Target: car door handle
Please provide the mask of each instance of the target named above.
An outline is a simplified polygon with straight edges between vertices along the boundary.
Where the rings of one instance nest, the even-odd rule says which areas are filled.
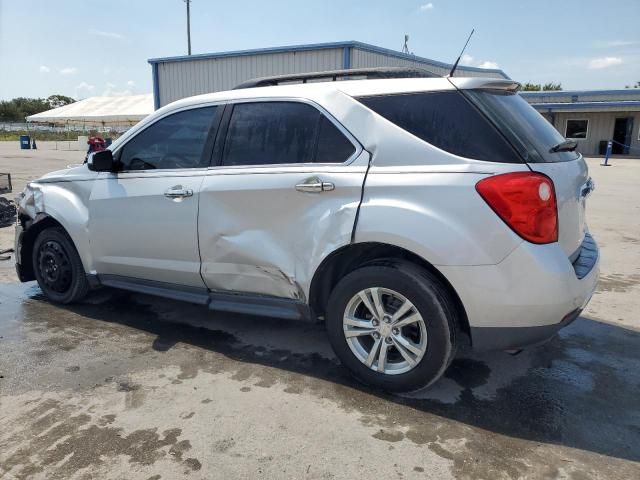
[[[303,182],[295,186],[297,191],[306,192],[312,192],[318,193],[326,191],[331,191],[335,189],[335,185],[330,182],[323,182],[317,177],[312,177],[307,179]]]
[[[164,192],[164,196],[172,199],[189,197],[193,196],[193,189],[184,189],[181,185],[177,185],[168,189]]]

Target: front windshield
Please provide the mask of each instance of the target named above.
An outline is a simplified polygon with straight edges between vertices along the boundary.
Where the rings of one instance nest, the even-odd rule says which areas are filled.
[[[550,153],[551,148],[566,140],[542,115],[541,115],[532,107],[517,93],[491,90],[464,90],[465,95],[478,107],[482,110],[514,146],[528,163],[557,162],[576,160],[579,156],[578,152],[568,151]]]

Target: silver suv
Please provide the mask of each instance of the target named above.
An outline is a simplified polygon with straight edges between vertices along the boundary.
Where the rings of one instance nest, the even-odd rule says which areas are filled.
[[[156,111],[82,166],[55,172],[29,184],[19,198],[19,224],[17,230],[17,268],[21,281],[37,280],[44,294],[55,303],[78,302],[93,287],[109,286],[203,304],[215,310],[297,319],[325,319],[332,348],[359,380],[390,391],[409,391],[431,384],[443,374],[462,341],[476,348],[513,350],[544,341],[577,317],[595,291],[598,275],[598,250],[585,225],[585,199],[593,188],[585,161],[575,148],[517,94],[519,85],[511,81],[471,78],[406,78],[315,82],[239,89],[183,99]]]

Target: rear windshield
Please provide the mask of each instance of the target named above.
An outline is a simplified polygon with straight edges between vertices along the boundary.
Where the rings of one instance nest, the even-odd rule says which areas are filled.
[[[465,90],[464,94],[495,124],[528,163],[541,163],[570,161],[578,158],[578,153],[569,151],[550,153],[550,149],[566,139],[541,115],[532,107],[517,93],[485,90]]]
[[[427,92],[359,97],[358,100],[372,110],[403,129],[430,144],[455,155],[478,160],[506,163],[522,163],[522,158],[509,143],[476,107],[458,91],[446,91],[444,92]]]

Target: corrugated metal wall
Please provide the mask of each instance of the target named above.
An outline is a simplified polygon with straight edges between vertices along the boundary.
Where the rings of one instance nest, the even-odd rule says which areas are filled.
[[[526,99],[529,103],[561,103],[607,101],[623,101],[640,100],[640,90],[630,89],[624,91],[624,96],[616,92],[611,92],[610,94],[596,93],[590,94],[587,92],[566,92],[566,95],[560,94],[555,94],[545,95],[544,92],[539,94],[527,94],[530,92],[523,92]]]
[[[357,48],[351,49],[351,68],[397,67],[414,67],[427,69],[439,75],[448,75],[450,71],[450,66],[449,68],[430,63],[426,63],[422,61],[414,61],[407,59],[395,57],[375,52],[368,51]],[[486,72],[471,70],[458,66],[459,75],[470,76],[470,77],[479,76],[493,78],[505,78],[499,74],[494,72]]]
[[[449,73],[447,69],[431,65],[426,65],[424,62],[412,61],[400,58],[354,48],[351,51],[351,68],[364,68],[387,67],[410,67],[425,68],[439,75],[445,75]]]
[[[343,48],[324,48],[299,51],[222,56],[189,60],[157,62],[158,74],[158,93],[159,106],[163,106],[176,100],[190,96],[230,89],[249,79],[266,76],[343,69],[345,60]],[[351,47],[349,59],[351,68],[381,67],[423,67],[443,76],[449,73],[449,69],[443,66],[418,60],[414,61],[389,55],[364,50]],[[503,78],[499,73],[475,71],[460,67],[466,76],[481,76]]]
[[[577,112],[559,112],[554,114],[555,118],[553,123],[557,130],[564,136],[566,131],[566,123],[568,119],[588,119],[588,137],[582,140],[578,140],[578,150],[585,155],[598,155],[599,151],[599,142],[603,140],[608,140],[612,139],[615,121],[616,118],[634,117],[634,122],[630,145],[631,147],[630,156],[640,156],[640,142],[638,138],[640,134],[640,112],[591,112],[587,113]],[[548,114],[544,114],[545,118],[550,118]]]
[[[231,89],[240,83],[249,79],[265,76],[341,69],[343,64],[343,48],[328,49],[253,55],[234,56],[183,61],[158,63],[159,105],[163,106],[176,100],[195,95]]]

